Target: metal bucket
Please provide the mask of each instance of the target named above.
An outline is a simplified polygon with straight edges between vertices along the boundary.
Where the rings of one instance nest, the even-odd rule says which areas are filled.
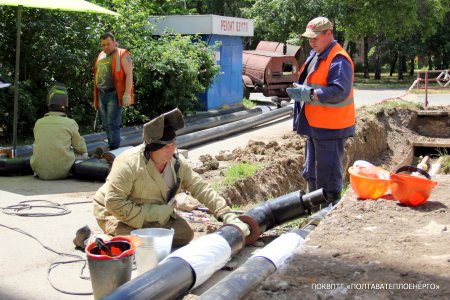
[[[87,257],[94,297],[96,300],[107,296],[120,286],[131,279],[133,258],[135,252],[135,248],[129,239],[122,237],[115,237],[109,241],[104,242],[112,251],[112,256],[107,255],[101,250],[97,246],[95,242],[88,245],[85,250]]]
[[[163,259],[170,254],[173,239],[174,231],[173,229],[156,228],[144,228],[142,229],[138,229],[131,231],[131,235],[138,236],[141,240],[141,244],[136,250],[136,262],[138,276],[153,268]]]

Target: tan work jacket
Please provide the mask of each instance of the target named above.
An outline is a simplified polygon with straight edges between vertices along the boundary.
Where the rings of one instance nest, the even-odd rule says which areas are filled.
[[[167,204],[168,187],[161,173],[157,170],[155,165],[151,159],[147,160],[144,155],[145,146],[144,144],[126,151],[121,154],[115,159],[110,173],[105,183],[97,192],[94,197],[93,204],[93,208],[94,214],[97,219],[105,219],[112,216],[132,227],[137,228],[142,228],[147,211],[150,215],[146,217],[149,222],[156,222],[158,219],[156,206]],[[202,179],[201,176],[194,172],[183,156],[179,157],[180,163],[179,174],[181,183],[177,193],[182,189],[189,192],[204,205],[209,208],[216,218],[231,211],[230,207],[226,203],[225,199],[212,189],[209,184]],[[172,159],[170,164],[174,178],[174,182],[176,182],[174,169],[175,159]]]
[[[33,130],[34,134],[33,154],[30,159],[31,168],[38,175],[40,179],[49,180],[66,178],[70,173],[71,168],[75,160],[75,154],[82,154],[87,152],[86,144],[84,138],[80,136],[78,125],[75,120],[67,117],[65,113],[52,111],[46,114],[36,122]]]

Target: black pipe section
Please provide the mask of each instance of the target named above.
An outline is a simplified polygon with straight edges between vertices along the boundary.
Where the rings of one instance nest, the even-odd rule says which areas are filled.
[[[230,108],[219,109],[204,111],[195,112],[195,114],[186,118],[187,120],[191,120],[191,121],[203,118],[205,118],[222,115],[240,111],[247,109],[242,105],[237,105],[239,106],[228,107]]]
[[[30,158],[28,157],[17,157],[15,158],[1,158],[0,161],[0,176],[5,176],[24,175],[28,175],[33,174],[30,163]]]
[[[230,135],[234,133],[241,132],[253,127],[261,124],[293,113],[293,108],[290,106],[288,106],[283,108],[277,109],[260,115],[254,116],[249,118],[224,125],[195,132],[187,134],[182,135],[177,138],[177,144],[179,148],[187,148],[209,141]]]
[[[310,209],[318,206],[327,202],[323,189],[321,189],[305,194],[301,191],[296,191],[263,203],[260,205],[251,209],[239,217],[243,221],[249,224],[251,233],[246,239],[246,244],[248,245],[254,243],[262,233],[284,223],[309,214]]]
[[[273,262],[264,257],[252,257],[237,269],[220,281],[215,285],[197,298],[199,300],[222,300],[241,299],[248,295],[252,291],[256,289],[262,281],[266,279],[270,275],[274,273],[277,269]]]
[[[198,300],[234,300],[243,299],[259,286],[261,282],[265,280],[268,276],[272,274],[277,270],[277,266],[268,258],[259,256],[253,256],[237,269],[221,280],[208,290],[198,297]],[[324,218],[331,208],[332,207],[327,207],[311,216],[312,221],[308,225],[301,229],[294,229],[289,232],[296,234],[305,240],[308,235],[315,229],[317,224]]]
[[[177,136],[179,136],[190,133],[206,129],[215,127],[234,122],[254,116],[259,115],[263,113],[263,109],[261,107],[257,107],[249,110],[235,112],[227,114],[191,121],[185,121],[185,127],[180,129],[176,131]]]
[[[215,233],[221,236],[226,240],[229,245],[231,249],[231,255],[232,257],[238,253],[245,245],[245,236],[241,230],[237,227],[235,225],[227,224],[229,225],[224,225],[218,229]]]
[[[164,300],[175,299],[180,295],[180,291],[189,291],[193,286],[195,282],[195,273],[189,263],[182,259],[177,257],[172,257],[159,264],[155,268],[150,270],[119,287],[109,295],[103,298],[103,300],[111,300],[115,299],[120,300],[143,299],[147,300],[152,299]]]
[[[79,160],[74,163],[72,167],[72,173],[75,178],[82,180],[105,181],[105,180],[109,173],[111,168],[111,164],[104,159],[91,158],[86,160]]]

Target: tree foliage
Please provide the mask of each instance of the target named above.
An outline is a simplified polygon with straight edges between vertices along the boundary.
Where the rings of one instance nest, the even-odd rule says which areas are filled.
[[[136,123],[141,124],[149,118],[176,106],[187,109],[194,107],[197,103],[196,94],[206,89],[211,83],[218,71],[212,51],[206,44],[198,41],[191,42],[190,38],[170,35],[158,40],[152,36],[152,27],[148,20],[148,16],[162,14],[185,13],[190,11],[180,1],[166,0],[153,1],[137,0],[124,1],[120,0],[98,0],[93,2],[119,13],[120,17],[84,13],[68,12],[29,8],[24,8],[22,20],[21,54],[19,96],[19,112],[18,129],[19,137],[32,135],[32,129],[36,120],[47,111],[45,98],[49,85],[56,81],[65,83],[69,91],[69,116],[76,120],[85,133],[92,129],[95,113],[92,103],[93,87],[93,66],[100,49],[99,35],[107,31],[112,31],[118,40],[120,46],[131,51],[134,62],[135,89],[137,94],[137,105],[124,110],[123,122],[129,124]],[[17,8],[0,5],[0,79],[9,82],[14,82],[16,28],[15,23]],[[5,142],[11,142],[12,135],[14,89],[0,89],[0,108],[4,116],[0,121],[0,138]],[[176,85],[177,91],[171,91]],[[148,67],[153,66],[150,73]]]

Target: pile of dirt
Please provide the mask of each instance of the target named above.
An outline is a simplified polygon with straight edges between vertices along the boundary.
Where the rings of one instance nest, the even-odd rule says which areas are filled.
[[[372,299],[450,297],[450,278],[447,273],[450,266],[450,253],[447,248],[450,243],[450,199],[446,198],[450,184],[443,176],[442,182],[425,205],[415,208],[403,206],[392,200],[360,201],[350,188],[339,204],[309,237],[304,246],[283,269],[270,277],[250,298],[255,299],[296,299],[300,294],[302,299],[340,299],[357,298]],[[272,142],[267,143],[252,141],[243,149],[237,149],[227,156],[228,160],[220,162],[218,169],[204,172],[202,176],[213,184],[223,180],[223,170],[231,164],[239,162],[263,163],[264,167],[255,174],[221,190],[221,194],[232,204],[250,208],[259,202],[305,188],[305,182],[301,176],[304,159],[304,138],[292,133]],[[404,164],[412,164],[413,142],[436,142],[444,140],[448,144],[449,138],[426,137],[418,133],[418,110],[413,108],[384,108],[380,106],[368,107],[357,110],[357,133],[347,141],[343,168],[347,170],[355,160],[366,160],[391,171]],[[386,287],[381,291],[372,286],[346,286],[352,284],[385,283],[414,283],[413,288],[405,286]],[[347,284],[334,286],[312,285],[320,283]],[[449,111],[448,107],[435,108]],[[346,171],[345,184],[349,184]]]

